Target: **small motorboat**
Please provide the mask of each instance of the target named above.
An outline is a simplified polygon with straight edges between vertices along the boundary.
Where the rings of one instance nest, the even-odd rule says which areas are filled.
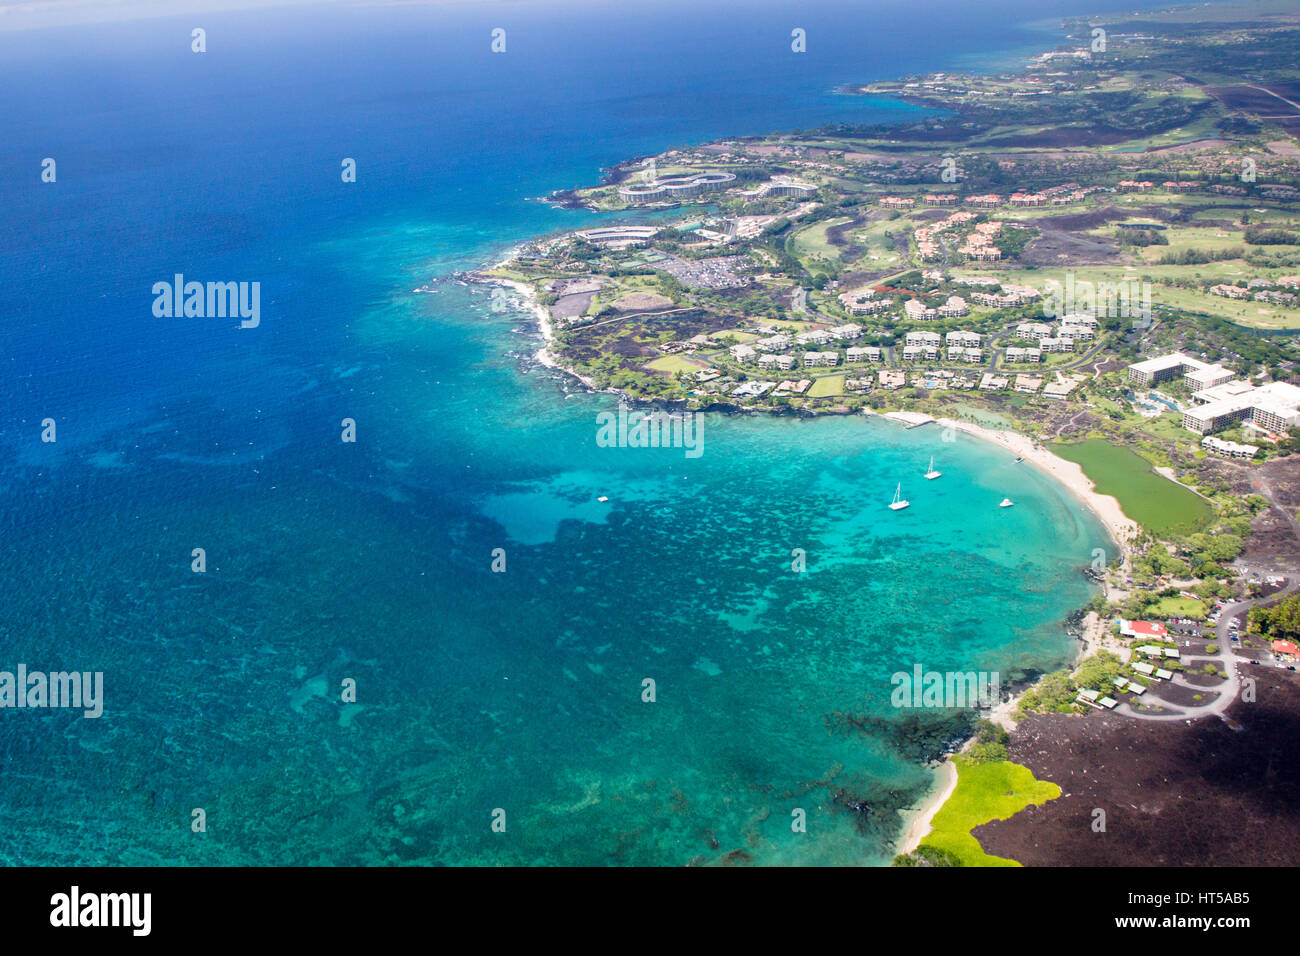
[[[1004,508],[1011,507],[1015,503],[1008,498],[1005,498],[1000,502],[999,507]]]

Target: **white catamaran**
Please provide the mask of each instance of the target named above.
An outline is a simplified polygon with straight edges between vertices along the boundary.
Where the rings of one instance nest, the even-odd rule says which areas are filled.
[[[906,500],[901,499],[901,481],[897,487],[893,501],[889,506],[891,510],[900,510],[908,507],[910,503]]]
[[[941,477],[941,472],[935,470],[933,455],[930,461],[929,469],[924,476],[927,479],[932,480]]]

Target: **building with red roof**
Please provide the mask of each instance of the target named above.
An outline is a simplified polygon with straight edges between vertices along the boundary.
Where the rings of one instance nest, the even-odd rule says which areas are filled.
[[[1120,619],[1120,631],[1123,636],[1141,638],[1168,639],[1168,632],[1164,625],[1158,622],[1128,620]]]

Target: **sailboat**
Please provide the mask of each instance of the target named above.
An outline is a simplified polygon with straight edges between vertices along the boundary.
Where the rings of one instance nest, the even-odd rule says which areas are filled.
[[[893,501],[889,506],[891,510],[900,510],[908,507],[910,503],[906,500],[901,499],[901,481],[897,487]]]
[[[924,476],[927,479],[932,480],[940,477],[942,473],[934,469],[934,460],[932,455],[930,462],[929,469]]]
[[[1015,503],[1008,498],[1004,498],[1000,503],[999,507],[1004,508],[1013,506]]]

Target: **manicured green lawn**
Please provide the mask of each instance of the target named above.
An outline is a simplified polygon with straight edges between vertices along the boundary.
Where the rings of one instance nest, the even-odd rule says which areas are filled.
[[[1151,616],[1159,618],[1191,618],[1197,620],[1205,619],[1205,604],[1199,600],[1172,597],[1161,599],[1150,611]]]
[[[953,794],[933,818],[932,831],[920,843],[952,852],[966,866],[1021,866],[1017,861],[986,854],[969,830],[985,823],[1010,817],[1031,804],[1042,804],[1061,795],[1061,789],[1054,783],[1036,780],[1028,768],[1008,761],[977,764],[962,756],[954,758],[958,772],[958,782]]]
[[[844,382],[845,376],[839,375],[833,375],[816,379],[810,387],[807,393],[808,397],[826,397],[842,395],[844,391]]]
[[[791,236],[788,245],[792,253],[806,265],[813,262],[838,263],[840,259],[839,249],[830,243],[827,236],[828,229],[852,221],[848,216],[814,223]]]
[[[1077,443],[1052,443],[1051,450],[1061,458],[1079,463],[1099,494],[1115,496],[1125,514],[1157,536],[1191,533],[1204,527],[1214,515],[1211,506],[1193,492],[1156,474],[1144,458],[1127,448],[1099,439],[1090,439]]]

